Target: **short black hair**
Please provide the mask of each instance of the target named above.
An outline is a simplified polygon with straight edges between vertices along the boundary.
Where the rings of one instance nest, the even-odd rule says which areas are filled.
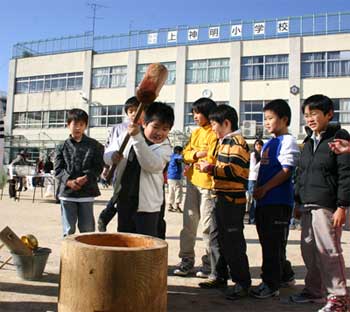
[[[89,117],[88,115],[84,110],[76,108],[69,110],[67,116],[67,122],[68,126],[72,121],[80,121],[84,122],[87,126]]]
[[[128,113],[128,109],[131,107],[136,107],[136,108],[138,107],[140,103],[137,98],[136,96],[135,96],[128,98],[124,105],[124,110],[126,114]]]
[[[202,97],[195,101],[192,105],[192,111],[197,113],[201,113],[202,114],[209,120],[209,115],[217,106],[216,102],[215,102],[209,98]]]
[[[162,102],[153,102],[153,103],[149,105],[145,111],[144,117],[144,121],[146,125],[149,123],[154,121],[158,121],[163,124],[167,124],[171,127],[173,126],[174,122],[174,112],[172,107]]]
[[[174,153],[181,153],[183,151],[183,147],[179,146],[175,146],[173,150]]]
[[[286,101],[282,99],[277,99],[272,101],[271,101],[264,106],[263,110],[264,112],[268,110],[269,110],[275,113],[280,118],[286,117],[288,118],[287,125],[288,127],[290,125],[291,119],[291,111],[290,107]]]
[[[235,132],[238,128],[238,116],[236,110],[231,106],[224,104],[221,105],[217,106],[209,115],[209,120],[217,122],[221,125],[223,124],[223,123],[226,119],[230,121],[231,123],[231,130]]]
[[[302,107],[302,111],[303,115],[306,107],[307,106],[309,106],[309,109],[312,110],[316,109],[321,111],[325,114],[324,115],[332,111],[334,111],[334,105],[332,100],[328,97],[324,95],[320,94],[316,94],[309,97],[303,102]]]

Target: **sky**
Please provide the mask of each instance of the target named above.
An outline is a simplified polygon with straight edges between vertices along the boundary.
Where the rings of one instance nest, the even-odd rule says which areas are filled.
[[[194,26],[228,22],[232,20],[245,20],[279,18],[291,16],[297,16],[321,13],[350,12],[350,0],[219,0],[146,0],[142,1],[126,0],[63,0],[56,1],[50,0],[33,0],[29,1],[19,0],[0,0],[0,90],[7,91],[8,71],[8,65],[12,55],[12,48],[15,43],[80,34],[92,30],[91,8],[88,4],[94,2],[103,6],[97,12],[95,35],[108,35],[126,33],[131,30],[144,30],[173,27],[180,25]]]

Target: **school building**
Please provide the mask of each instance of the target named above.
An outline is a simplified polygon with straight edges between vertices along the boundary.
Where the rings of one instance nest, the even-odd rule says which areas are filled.
[[[67,137],[66,112],[73,107],[86,110],[90,116],[88,134],[104,143],[110,128],[124,118],[123,104],[127,98],[135,94],[135,89],[150,63],[161,62],[168,68],[169,76],[157,99],[171,105],[175,112],[175,124],[170,137],[175,143],[184,142],[193,125],[191,103],[201,97],[209,97],[219,104],[226,103],[233,106],[238,112],[243,133],[251,143],[256,136],[267,137],[263,129],[263,105],[272,99],[281,98],[287,100],[292,110],[291,133],[301,141],[304,136],[303,129],[304,123],[300,108],[302,101],[312,94],[321,93],[333,98],[335,105],[335,120],[341,122],[344,128],[350,128],[350,12],[314,15],[257,21],[232,21],[226,24],[190,27],[181,26],[172,28],[144,31],[131,31],[127,34],[108,36],[96,36],[90,32],[82,35],[20,43],[15,45],[9,68],[6,117],[6,159],[7,163],[20,150],[25,149],[36,159],[40,153],[50,151]]]

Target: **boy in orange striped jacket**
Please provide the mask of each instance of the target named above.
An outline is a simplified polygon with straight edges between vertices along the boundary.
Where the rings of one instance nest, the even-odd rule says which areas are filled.
[[[247,187],[249,172],[249,163],[250,155],[248,145],[238,129],[238,119],[236,111],[233,107],[226,105],[220,105],[209,116],[212,128],[219,140],[220,144],[218,148],[217,160],[215,165],[205,162],[201,162],[197,165],[202,172],[206,172],[213,176],[213,188],[216,194],[213,223],[211,229],[211,235],[217,232],[217,236],[219,243],[219,250],[211,248],[211,253],[219,259],[216,267],[217,275],[216,277],[200,284],[201,288],[220,288],[226,286],[228,277],[227,267],[228,265],[234,286],[226,292],[226,298],[232,300],[239,299],[248,295],[251,284],[251,279],[248,260],[246,253],[246,243],[243,231],[246,199],[245,194]]]

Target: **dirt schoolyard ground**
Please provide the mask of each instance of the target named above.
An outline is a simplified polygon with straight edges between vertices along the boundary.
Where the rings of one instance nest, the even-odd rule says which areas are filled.
[[[60,206],[51,199],[42,199],[39,191],[33,204],[32,201],[32,191],[23,192],[19,202],[9,199],[6,189],[3,198],[0,202],[0,231],[7,225],[19,236],[27,234],[33,234],[38,238],[40,247],[52,248],[42,281],[24,281],[17,276],[15,266],[11,264],[0,269],[0,312],[25,311],[57,311],[57,301],[59,277],[60,249],[62,238],[60,210]],[[168,311],[213,311],[217,312],[222,311],[277,311],[298,311],[303,312],[317,311],[320,306],[315,304],[299,305],[286,303],[288,296],[302,289],[305,270],[300,251],[300,231],[294,230],[290,232],[288,250],[288,258],[292,262],[296,275],[297,284],[289,289],[282,289],[280,297],[264,300],[248,298],[233,302],[226,300],[222,291],[216,290],[203,290],[198,287],[198,283],[202,280],[193,276],[184,278],[175,276],[172,273],[174,268],[179,261],[178,255],[179,245],[179,234],[182,227],[182,213],[166,212],[167,230],[167,241],[169,245],[168,296]],[[248,254],[254,286],[260,283],[261,251],[255,227],[254,225],[246,225],[245,232],[248,248]],[[342,244],[345,257],[347,277],[350,278],[350,232],[344,231],[343,235]],[[111,195],[111,188],[102,190],[102,194],[95,203],[95,217],[103,209]],[[200,265],[200,257],[203,252],[203,242],[199,236],[196,244],[197,264]],[[11,254],[3,247],[0,251],[0,264]],[[108,232],[116,232],[116,219],[113,219],[108,228]]]

